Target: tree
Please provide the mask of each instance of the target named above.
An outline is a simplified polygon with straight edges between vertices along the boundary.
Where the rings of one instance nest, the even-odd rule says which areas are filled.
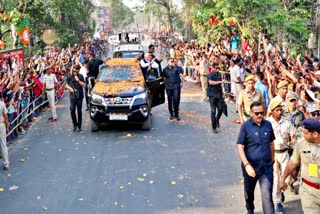
[[[262,31],[267,32],[267,35],[272,37],[277,43],[287,42],[290,47],[301,48],[304,46],[309,34],[310,30],[307,24],[310,18],[310,6],[307,0],[271,0],[267,1],[251,0],[237,0],[239,1],[227,0],[223,1],[217,0],[211,0],[206,4],[198,6],[193,14],[193,26],[195,31],[199,33],[200,40],[203,40],[209,34],[212,40],[219,40],[221,35],[224,31],[237,28],[241,32],[243,37],[249,38],[252,42],[257,44],[257,40],[258,36]],[[218,19],[220,24],[215,24],[209,28],[208,21],[212,15]],[[236,20],[236,25],[229,25],[232,19]]]
[[[20,21],[25,18],[28,18],[31,32],[38,38],[40,38],[44,29],[50,27],[56,29],[60,45],[65,46],[69,43],[80,42],[82,38],[81,26],[85,26],[86,31],[93,32],[89,27],[90,21],[90,16],[94,8],[89,0],[19,0],[18,2],[15,0],[0,0],[0,4],[5,5],[4,12],[5,13],[9,14],[9,19],[7,23],[1,23],[1,31],[0,36],[4,35],[4,32],[10,32],[10,25],[17,26]],[[44,46],[44,44],[38,39],[39,45]],[[10,38],[5,37],[6,41],[10,41]]]
[[[134,19],[134,12],[129,9],[128,7],[123,4],[121,0],[111,0],[110,6],[111,8],[111,12],[110,16],[112,28],[116,29],[120,29],[125,27],[133,23]]]

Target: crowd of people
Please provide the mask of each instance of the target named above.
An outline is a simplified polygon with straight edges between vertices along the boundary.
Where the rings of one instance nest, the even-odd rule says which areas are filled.
[[[256,48],[245,39],[242,39],[236,30],[231,37],[225,36],[221,38],[221,43],[202,46],[198,45],[193,42],[179,42],[173,45],[169,51],[168,66],[161,71],[165,81],[168,100],[169,120],[175,119],[180,120],[179,109],[181,88],[184,81],[191,81],[200,84],[203,94],[203,100],[210,103],[211,112],[212,130],[215,134],[219,133],[221,115],[224,110],[225,100],[236,103],[238,118],[234,122],[241,125],[237,146],[242,164],[246,205],[248,213],[254,213],[254,192],[256,184],[259,180],[262,196],[262,201],[264,213],[284,212],[283,204],[285,200],[284,190],[288,187],[295,194],[294,183],[301,176],[300,192],[304,213],[320,213],[320,121],[320,63],[318,57],[311,57],[307,51],[295,57],[291,56],[287,49],[272,45],[267,37]],[[96,79],[98,72],[98,68],[102,61],[95,59],[93,47],[75,45],[69,48],[60,50],[52,49],[44,55],[36,54],[23,66],[16,63],[14,59],[5,59],[1,61],[0,86],[0,95],[3,96],[4,106],[0,101],[0,135],[9,131],[8,140],[14,139],[20,133],[24,133],[31,121],[35,120],[43,108],[44,101],[48,99],[52,115],[49,119],[53,123],[58,120],[54,105],[54,101],[62,96],[65,82],[70,94],[71,116],[74,127],[73,131],[81,131],[82,116],[81,112],[82,100],[86,93],[76,93],[86,87],[88,75]],[[149,52],[139,59],[142,71],[146,79],[148,72],[158,68],[163,57],[154,58],[154,45],[149,45]],[[5,169],[10,168],[6,149],[1,142],[1,147]]]
[[[71,71],[75,70],[82,76],[81,81],[86,82],[84,79],[88,76],[97,77],[99,65],[103,63],[101,60],[95,58],[95,45],[81,45],[75,44],[74,46],[59,50],[59,48],[53,48],[42,54],[39,52],[24,62],[17,62],[16,57],[0,59],[0,93],[1,101],[0,124],[3,125],[4,129],[0,126],[1,147],[4,169],[9,169],[9,163],[7,147],[7,142],[10,143],[20,135],[24,134],[45,108],[50,108],[52,115],[48,119],[52,122],[56,122],[58,118],[56,111],[55,104],[58,99],[62,98],[66,86],[68,86],[68,78],[72,72]],[[81,132],[81,113],[75,125]],[[73,123],[75,119],[75,108],[71,112]]]
[[[203,101],[209,101],[211,109],[212,132],[217,134],[220,126],[219,120],[222,114],[224,104],[227,99],[237,105],[236,112],[239,118],[234,119],[233,123],[242,124],[237,144],[243,170],[246,206],[248,213],[254,213],[254,190],[258,180],[262,194],[262,201],[264,213],[284,212],[283,204],[285,200],[284,190],[287,188],[296,195],[293,183],[301,176],[300,192],[304,213],[320,213],[320,151],[320,121],[320,62],[318,57],[311,56],[307,51],[294,57],[287,49],[271,43],[269,38],[265,38],[256,46],[252,45],[236,31],[230,36],[221,37],[220,43],[201,46],[191,42],[182,42],[172,45],[170,52],[170,57],[178,59],[183,67],[185,79],[200,84],[203,92]]]

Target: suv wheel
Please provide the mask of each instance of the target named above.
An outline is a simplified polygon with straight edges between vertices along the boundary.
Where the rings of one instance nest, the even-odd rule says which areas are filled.
[[[96,132],[100,130],[99,124],[98,124],[92,120],[91,121],[91,130],[92,132]]]
[[[149,115],[147,120],[146,120],[142,126],[142,129],[145,130],[150,130],[151,128],[151,119],[150,115]]]

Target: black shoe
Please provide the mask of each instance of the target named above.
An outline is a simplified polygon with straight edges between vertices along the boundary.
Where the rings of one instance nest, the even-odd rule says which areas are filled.
[[[216,129],[212,129],[213,133],[217,134],[218,132],[218,130]]]
[[[80,128],[78,128],[78,132],[82,132],[82,129]]]
[[[176,121],[180,121],[181,120],[179,116],[174,117],[178,120]]]
[[[77,129],[77,127],[74,127],[73,130],[74,133]]]
[[[89,109],[88,106],[85,110],[86,111],[90,110]]]
[[[170,115],[169,120],[173,120],[174,118],[175,117],[171,116]]]
[[[3,170],[7,171],[8,169],[9,171],[10,166],[9,168],[9,164],[5,164],[3,167]]]

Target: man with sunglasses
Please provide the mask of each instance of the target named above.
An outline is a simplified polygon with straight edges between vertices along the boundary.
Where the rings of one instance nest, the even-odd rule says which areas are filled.
[[[273,166],[274,184],[273,193],[276,204],[276,212],[283,212],[283,208],[282,204],[284,201],[284,193],[281,192],[279,188],[279,183],[280,177],[284,170],[290,158],[288,151],[292,144],[293,146],[293,127],[289,120],[283,117],[282,116],[283,112],[282,105],[282,101],[276,100],[270,104],[271,116],[266,119],[271,122],[272,126],[275,136],[274,144],[275,150],[274,149],[275,155],[275,161]],[[289,177],[286,182],[288,183],[291,181]]]
[[[241,166],[244,179],[244,194],[246,203],[247,213],[252,214],[254,213],[254,192],[257,182],[259,181],[262,200],[263,212],[266,214],[274,214],[274,206],[272,197],[273,177],[274,147],[275,136],[270,122],[264,119],[264,107],[262,103],[256,101],[251,103],[250,108],[250,118],[246,122],[242,124],[237,142],[237,148],[242,163]]]
[[[84,88],[86,87],[86,83],[84,79],[83,75],[79,74],[80,68],[79,64],[72,67],[72,74],[68,77],[66,87],[70,92],[70,106],[71,116],[73,124],[73,132],[75,132],[78,127],[78,132],[82,131],[81,127],[82,123],[82,104],[84,96],[83,89]],[[76,109],[77,111],[77,116],[76,113]]]
[[[301,122],[302,132],[304,137],[300,142],[296,143],[293,153],[287,165],[283,175],[280,181],[280,189],[285,191],[286,187],[285,179],[295,170],[297,166],[301,165],[301,180],[300,191],[302,208],[305,214],[316,214],[320,213],[320,167],[319,169],[320,161],[320,121],[316,118],[308,118]]]
[[[211,110],[211,120],[213,133],[218,133],[217,128],[221,127],[219,121],[223,112],[223,86],[224,80],[222,80],[222,76],[220,72],[219,71],[219,66],[217,63],[213,63],[212,65],[213,69],[213,73],[212,71],[208,76],[208,81],[207,96],[209,97],[209,101]]]
[[[175,117],[177,121],[180,121],[179,112],[181,88],[183,85],[184,80],[183,78],[183,74],[179,72],[179,71],[174,65],[174,59],[172,58],[168,58],[168,66],[163,69],[163,73],[165,84],[168,101],[168,108],[170,115],[169,120],[173,120]]]

